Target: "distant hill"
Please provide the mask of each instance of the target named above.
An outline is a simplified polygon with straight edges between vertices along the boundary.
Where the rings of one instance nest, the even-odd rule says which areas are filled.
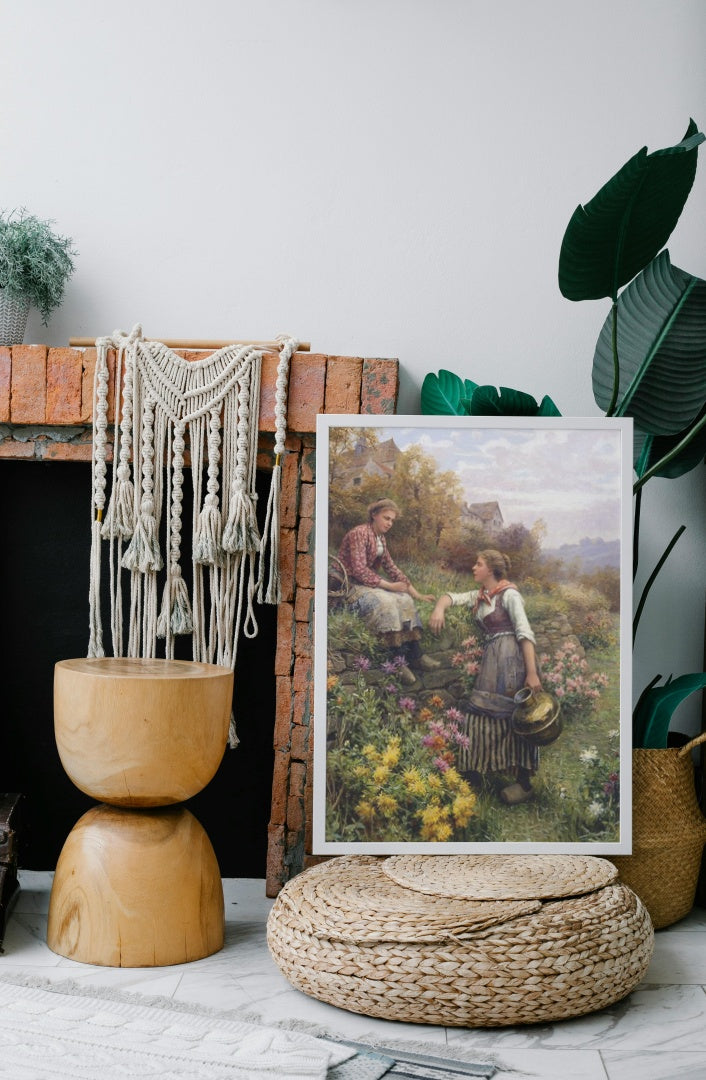
[[[591,538],[585,537],[575,544],[564,544],[558,548],[545,550],[543,554],[548,558],[558,558],[567,563],[573,563],[578,562],[580,571],[589,573],[593,570],[606,567],[620,568],[620,540],[606,541],[601,538]]]

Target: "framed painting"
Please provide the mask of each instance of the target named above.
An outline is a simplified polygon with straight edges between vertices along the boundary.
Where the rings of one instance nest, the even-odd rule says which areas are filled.
[[[631,532],[632,424],[627,419],[319,415],[317,433],[314,798],[313,847],[314,854],[470,853],[474,852],[624,854],[631,851]]]

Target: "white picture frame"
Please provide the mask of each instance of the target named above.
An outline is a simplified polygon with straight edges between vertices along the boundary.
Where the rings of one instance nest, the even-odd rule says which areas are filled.
[[[317,417],[313,854],[486,853],[543,853],[628,854],[631,850],[632,421],[616,418],[381,416],[327,414]],[[488,716],[473,711],[480,664],[487,684],[489,669],[470,597],[479,588],[470,568],[478,561],[476,549],[508,551],[516,567],[500,577],[502,597],[493,603],[515,613],[518,592],[535,638],[541,687],[558,701],[563,730],[555,742],[531,751],[513,750],[516,720],[505,718],[502,738]],[[380,544],[366,511],[378,499],[393,499],[399,510],[384,538],[387,555],[418,596],[434,596],[434,602],[408,597],[398,631],[378,609],[379,592],[353,577],[365,545]],[[434,634],[429,624],[441,595],[453,598]],[[520,779],[532,792],[506,804]],[[497,768],[473,769],[482,760]]]

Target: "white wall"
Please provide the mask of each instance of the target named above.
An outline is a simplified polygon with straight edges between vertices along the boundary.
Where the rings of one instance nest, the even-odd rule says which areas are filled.
[[[64,306],[46,328],[32,315],[26,340],[58,344],[140,322],[155,337],[266,338],[285,330],[311,341],[318,351],[401,358],[400,412],[418,412],[422,376],[443,366],[474,379],[551,395],[565,415],[597,415],[589,380],[594,343],[608,307],[605,302],[573,304],[561,298],[556,283],[558,252],[568,217],[642,144],[654,149],[679,141],[691,116],[706,126],[706,4],[699,0],[363,0],[208,0],[186,6],[163,1],[25,0],[3,8],[0,207],[25,206],[74,238],[80,253]],[[643,620],[635,681],[640,686],[655,672],[701,670],[704,617],[704,469],[680,481],[652,481],[643,512],[646,568],[654,561],[681,520],[689,526]],[[706,165],[702,163],[691,197],[669,246],[675,264],[706,277]],[[695,701],[688,722],[698,724]]]

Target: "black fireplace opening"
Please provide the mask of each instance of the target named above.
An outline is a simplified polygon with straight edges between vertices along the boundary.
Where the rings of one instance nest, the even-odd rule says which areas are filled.
[[[54,869],[64,841],[77,819],[96,802],[78,790],[64,773],[55,744],[53,725],[53,680],[56,661],[86,655],[88,639],[88,589],[91,519],[91,472],[89,463],[7,460],[0,463],[0,561],[2,617],[0,623],[0,791],[23,794],[25,831],[19,864],[26,869]],[[259,632],[255,638],[240,637],[235,675],[234,707],[240,744],[235,750],[227,749],[215,777],[204,790],[185,804],[209,833],[223,877],[265,877],[272,783],[275,692],[276,606],[255,605]],[[258,473],[258,511],[264,513],[270,474]],[[190,638],[177,638],[176,656],[190,659]],[[184,521],[190,520],[187,490],[185,486]],[[181,551],[190,551],[186,532]],[[181,559],[187,578],[188,558]]]

